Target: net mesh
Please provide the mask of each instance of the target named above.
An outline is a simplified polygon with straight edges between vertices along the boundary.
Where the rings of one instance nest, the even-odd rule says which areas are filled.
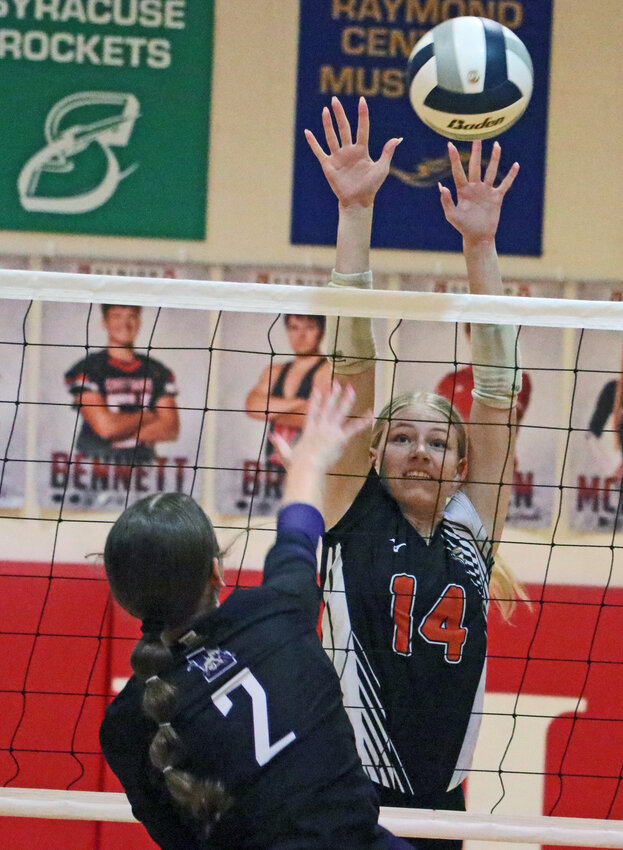
[[[620,538],[621,442],[621,343],[623,308],[612,284],[578,284],[575,299],[550,297],[569,291],[548,282],[511,282],[505,298],[466,295],[462,279],[380,277],[378,291],[353,293],[319,288],[323,272],[274,272],[267,280],[305,281],[307,287],[254,282],[258,271],[238,268],[229,272],[234,282],[1,270],[0,353],[0,519],[3,550],[0,565],[0,759],[1,811],[4,815],[128,821],[129,809],[112,795],[120,790],[99,753],[97,732],[105,707],[129,675],[128,656],[137,635],[136,624],[111,602],[98,557],[109,526],[129,501],[151,492],[180,489],[196,497],[214,519],[221,545],[227,548],[227,587],[258,583],[264,554],[271,542],[284,474],[267,444],[268,418],[249,396],[263,374],[294,358],[283,316],[366,315],[373,317],[378,347],[377,379],[380,401],[412,387],[434,390],[449,386],[459,403],[470,353],[464,324],[482,321],[521,324],[524,384],[512,502],[499,554],[524,584],[527,593],[507,623],[494,606],[490,612],[487,691],[479,744],[467,784],[468,816],[420,816],[413,824],[396,823],[388,810],[386,824],[401,834],[464,836],[475,849],[482,840],[576,846],[621,846],[623,739],[623,661],[619,636],[623,581]],[[114,332],[132,334],[133,358],[152,364],[136,374],[119,362],[113,375],[91,371],[92,359],[107,346],[110,327],[102,324],[101,304],[141,305],[140,328],[119,326]],[[110,408],[134,418],[118,433],[111,424],[96,454],[89,441],[87,397],[109,380]],[[90,828],[88,846],[111,847],[136,826],[113,822]],[[14,848],[31,845],[10,816],[0,824],[1,843]],[[86,825],[61,832],[65,848],[85,846]],[[140,830],[131,834],[134,847],[152,846]],[[50,802],[41,789],[57,789]],[[149,413],[166,406],[162,419]]]

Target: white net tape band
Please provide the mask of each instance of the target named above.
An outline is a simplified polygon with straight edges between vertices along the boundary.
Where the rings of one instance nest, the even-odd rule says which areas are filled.
[[[591,847],[623,847],[623,821],[599,821],[588,819],[536,816],[532,817],[445,811],[435,811],[381,807],[380,823],[396,834],[408,837],[442,837],[450,839],[477,840]],[[121,793],[85,792],[39,789],[3,788],[0,792],[0,816],[101,821],[132,822],[134,818],[126,796]]]
[[[31,300],[127,304],[146,306],[247,312],[346,315],[377,318],[456,322],[497,322],[546,327],[570,327],[609,330],[623,330],[623,302],[591,301],[549,298],[410,292],[379,290],[367,291],[318,287],[276,285],[234,282],[181,280],[0,269],[0,292],[3,298]]]
[[[601,821],[589,819],[537,816],[516,816],[454,811],[438,811],[381,807],[380,823],[395,834],[407,837],[420,837],[499,842],[519,842],[537,844],[619,848],[623,846],[623,821]]]

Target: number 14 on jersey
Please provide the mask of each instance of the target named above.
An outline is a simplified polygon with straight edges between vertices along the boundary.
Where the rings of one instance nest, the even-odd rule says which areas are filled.
[[[417,626],[417,633],[428,643],[442,645],[445,661],[452,664],[460,663],[468,631],[463,624],[465,609],[465,590],[460,585],[448,584],[439,598]],[[408,656],[412,655],[412,643],[416,629],[413,618],[413,612],[418,582],[414,576],[405,573],[392,576],[390,590],[392,595],[391,610],[394,626],[392,649],[398,654]]]

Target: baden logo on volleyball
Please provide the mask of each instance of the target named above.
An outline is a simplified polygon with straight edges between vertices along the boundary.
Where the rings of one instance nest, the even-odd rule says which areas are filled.
[[[494,119],[488,118],[476,124],[468,122],[461,118],[453,118],[448,125],[448,129],[452,129],[470,131],[478,131],[482,129],[487,129],[493,127],[498,126],[504,122],[504,116]]]
[[[457,140],[483,139],[496,136],[510,128],[523,114],[531,97],[533,85],[533,68],[530,56],[523,42],[507,27],[487,18],[465,16],[445,21],[432,29],[415,45],[408,61],[407,74],[409,97],[414,110],[425,124],[442,135]]]

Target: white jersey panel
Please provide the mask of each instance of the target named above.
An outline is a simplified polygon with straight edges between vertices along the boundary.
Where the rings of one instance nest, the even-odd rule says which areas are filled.
[[[412,793],[411,785],[386,728],[386,714],[379,697],[379,683],[361,645],[357,640],[352,629],[345,590],[341,546],[339,544],[328,552],[327,567],[324,595],[325,604],[322,620],[323,645],[339,675],[345,706],[355,733],[356,745],[365,770],[371,780],[380,785],[407,793]]]

